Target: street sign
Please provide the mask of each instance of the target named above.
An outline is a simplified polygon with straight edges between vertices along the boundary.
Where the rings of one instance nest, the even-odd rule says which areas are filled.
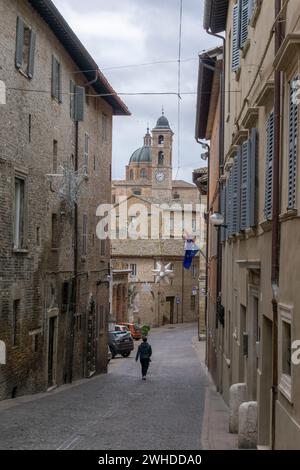
[[[6,347],[4,342],[2,341],[0,341],[0,364],[1,364],[5,365],[6,363]]]

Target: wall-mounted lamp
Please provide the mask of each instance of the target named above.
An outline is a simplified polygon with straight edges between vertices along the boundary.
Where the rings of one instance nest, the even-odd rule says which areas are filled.
[[[109,286],[111,281],[111,276],[112,275],[108,274],[105,276],[106,278],[105,280],[101,280],[101,279],[96,282],[96,285],[99,286],[103,284],[107,284],[107,286]]]
[[[211,225],[215,226],[216,227],[223,227],[227,228],[227,224],[226,226],[224,222],[225,222],[224,217],[222,214],[215,212],[210,217],[210,221]]]

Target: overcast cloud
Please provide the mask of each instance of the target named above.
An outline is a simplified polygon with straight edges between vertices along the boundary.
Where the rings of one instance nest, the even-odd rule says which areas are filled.
[[[120,93],[159,92],[177,92],[177,63],[162,64],[114,69],[113,67],[157,61],[177,60],[178,54],[179,14],[180,0],[54,0],[54,2],[99,66],[115,90]],[[132,153],[143,144],[143,139],[148,122],[151,129],[155,126],[157,118],[161,115],[162,105],[175,134],[173,160],[174,178],[177,172],[178,163],[178,125],[177,98],[173,96],[124,96],[122,98],[132,113],[132,117],[115,117],[113,139],[113,178],[124,179],[125,167]],[[205,33],[202,28],[203,0],[183,0],[182,49],[182,92],[195,92],[197,83],[198,53],[216,44],[216,40]],[[199,157],[201,149],[194,139],[196,95],[183,95],[181,107],[181,167],[177,178],[191,181],[192,170],[204,164]]]

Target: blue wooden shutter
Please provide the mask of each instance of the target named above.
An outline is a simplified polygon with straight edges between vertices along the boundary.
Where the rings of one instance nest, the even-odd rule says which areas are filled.
[[[232,236],[233,232],[233,169],[230,170],[230,171],[228,183],[228,236]]]
[[[298,77],[296,77],[291,81],[290,88],[289,118],[289,147],[288,170],[288,209],[292,209],[295,208],[296,200],[296,181],[297,159],[297,150],[298,128],[298,107],[296,93],[295,91],[296,81],[298,81]]]
[[[85,89],[84,87],[76,86],[75,89],[75,95],[74,114],[74,120],[77,121],[83,121],[84,119],[84,109],[85,93]]]
[[[229,217],[229,180],[228,178],[226,183],[225,190],[225,226],[226,224],[225,233],[225,237],[227,241],[229,234],[229,226],[230,222]]]
[[[238,147],[237,156],[237,176],[238,180],[237,183],[237,202],[238,206],[237,211],[237,232],[241,231],[241,180],[241,176],[242,156],[242,150],[241,146]]]
[[[18,16],[17,21],[16,44],[16,66],[19,70],[22,67],[23,59],[24,36],[24,22],[22,18]]]
[[[272,198],[273,176],[273,166],[274,144],[274,110],[269,115],[267,121],[267,133],[266,156],[265,183],[265,201],[264,214],[266,220],[272,220]]]
[[[238,195],[238,186],[239,182],[238,173],[238,160],[236,156],[232,170],[232,234],[237,234],[239,230],[238,223],[238,202],[239,204]]]
[[[239,4],[236,4],[233,8],[233,18],[232,39],[232,71],[236,71],[239,67],[240,65],[240,60],[239,41],[239,23],[240,25],[239,17],[240,19],[239,10],[240,12]]]
[[[240,27],[239,44],[239,48],[243,48],[247,39],[248,35],[249,14],[249,0],[239,0],[240,16]]]
[[[250,142],[249,157],[250,159],[249,164],[250,176],[249,187],[250,197],[249,202],[250,200],[248,219],[248,227],[254,227],[257,223],[257,197],[258,183],[257,166],[258,140],[258,136],[257,129],[253,128],[251,131]]]
[[[241,221],[240,226],[241,230],[246,230],[248,223],[248,195],[249,173],[249,160],[248,156],[249,152],[249,142],[245,141],[242,145],[241,150],[241,217]]]
[[[29,57],[28,70],[28,76],[29,78],[33,78],[34,68],[35,48],[36,44],[36,33],[31,30],[30,39]]]

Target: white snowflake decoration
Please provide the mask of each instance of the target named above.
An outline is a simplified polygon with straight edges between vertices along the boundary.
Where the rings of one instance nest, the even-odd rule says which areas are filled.
[[[165,266],[160,263],[157,263],[157,268],[153,270],[153,272],[155,275],[156,276],[155,281],[157,283],[164,282],[168,284],[170,283],[170,278],[171,280],[174,276],[174,272],[171,268],[170,270],[171,264],[172,263],[170,263]]]
[[[83,192],[86,192],[86,188],[85,188],[83,183],[85,182],[87,175],[85,167],[81,168],[77,171],[75,171],[70,163],[67,162],[59,167],[62,173],[58,174],[47,175],[50,180],[54,178],[59,178],[60,180],[58,184],[58,193],[60,197],[65,203],[70,212],[73,210],[75,204],[78,203],[79,199]]]
[[[150,283],[144,283],[142,287],[143,288],[143,292],[146,293],[150,293],[152,292],[152,288]]]

